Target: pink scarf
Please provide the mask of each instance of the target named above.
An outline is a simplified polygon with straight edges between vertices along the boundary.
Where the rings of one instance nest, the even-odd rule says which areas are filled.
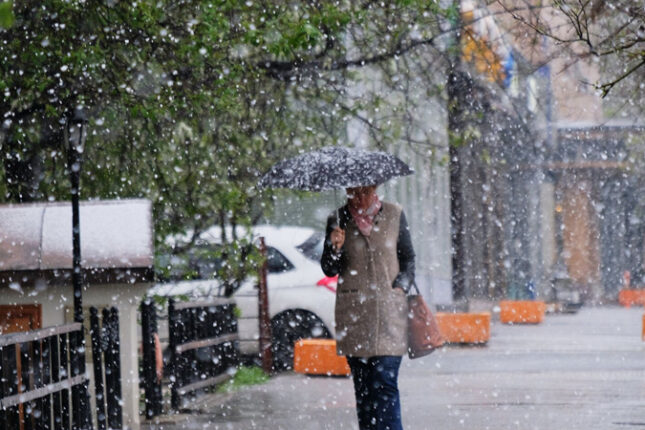
[[[365,210],[353,208],[350,204],[349,206],[349,210],[360,232],[365,236],[369,236],[373,227],[373,222],[375,217],[380,210],[382,205],[378,197],[375,193],[373,199],[369,207]]]

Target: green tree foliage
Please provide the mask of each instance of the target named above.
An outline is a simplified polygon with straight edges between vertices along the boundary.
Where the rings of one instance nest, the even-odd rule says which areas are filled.
[[[347,104],[347,89],[359,79],[354,72],[363,66],[381,66],[385,69],[436,45],[438,6],[432,1],[354,2],[323,0],[311,2],[213,1],[26,0],[0,4],[0,101],[1,127],[0,201],[68,200],[68,189],[64,135],[66,119],[78,106],[90,113],[89,136],[83,157],[82,198],[146,197],[153,200],[157,245],[164,245],[167,234],[188,232],[186,247],[192,245],[200,233],[213,224],[253,225],[270,203],[273,191],[260,192],[254,187],[260,175],[278,160],[302,150],[343,140],[346,120],[360,112],[375,112],[382,100],[374,96]],[[392,137],[392,127],[373,127],[374,135]]]
[[[0,2],[0,29],[4,28],[8,28],[12,26],[14,21],[14,18],[12,10],[12,3],[7,1],[3,2]]]

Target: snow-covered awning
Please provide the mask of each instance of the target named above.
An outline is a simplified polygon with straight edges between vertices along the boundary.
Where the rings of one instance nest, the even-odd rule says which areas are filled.
[[[82,267],[87,272],[105,272],[117,270],[132,269],[143,270],[151,275],[153,264],[153,236],[151,204],[148,200],[110,200],[80,202],[80,227]],[[72,210],[70,202],[55,202],[51,203],[36,203],[0,205],[0,274],[4,272],[44,271],[66,271],[72,269]]]

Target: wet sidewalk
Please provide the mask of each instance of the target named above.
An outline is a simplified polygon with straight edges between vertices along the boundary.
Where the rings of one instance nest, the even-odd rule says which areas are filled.
[[[645,344],[641,339],[643,308],[606,307],[581,309],[577,314],[549,314],[542,324],[533,326],[509,326],[494,322],[491,328],[491,339],[488,345],[476,347],[449,346],[427,357],[412,361],[404,358],[400,379],[404,427],[408,430],[423,429],[445,430],[562,429],[572,430],[645,428]],[[145,424],[142,428],[152,430],[203,429],[282,429],[286,430],[357,429],[351,378],[310,377],[285,372],[263,385],[243,388],[235,393],[203,397],[193,405],[191,414],[159,417],[156,423]]]

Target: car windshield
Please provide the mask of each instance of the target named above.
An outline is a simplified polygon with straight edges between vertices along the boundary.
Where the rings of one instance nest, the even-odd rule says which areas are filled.
[[[316,262],[320,262],[322,256],[324,240],[324,233],[319,231],[313,233],[310,237],[301,244],[296,247],[299,251],[309,259]]]
[[[166,254],[158,256],[157,268],[158,276],[161,281],[174,281],[195,279],[199,280],[212,279],[217,278],[217,272],[222,266],[223,260],[219,252],[219,246],[199,245],[187,252],[175,255],[171,254]]]
[[[221,247],[217,245],[202,245],[194,248],[188,252],[178,255],[172,255],[166,254],[158,257],[158,277],[162,281],[197,280],[215,279],[219,278],[218,271],[222,268],[224,261],[221,254]],[[269,273],[282,273],[295,269],[294,265],[279,251],[275,247],[267,246],[267,264]]]

